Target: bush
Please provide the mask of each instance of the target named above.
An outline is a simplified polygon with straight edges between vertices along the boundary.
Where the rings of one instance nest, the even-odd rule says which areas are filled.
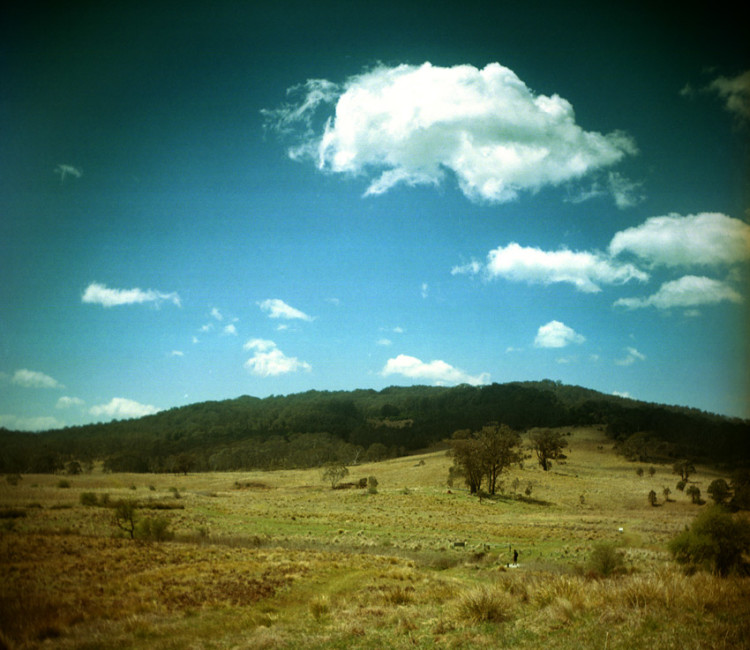
[[[63,479],[59,481],[58,480],[57,487],[60,488],[70,488],[71,486],[70,482],[67,480]]]
[[[656,492],[653,490],[651,490],[648,495],[648,501],[652,507],[658,505],[657,496]]]
[[[371,476],[367,479],[368,491],[369,494],[377,494],[377,490],[378,482],[377,478],[375,476]]]
[[[510,619],[513,611],[514,601],[512,595],[498,587],[491,587],[481,586],[466,592],[460,599],[458,605],[458,613],[460,618],[475,623],[490,622],[499,623]]]
[[[624,573],[626,569],[624,561],[624,554],[614,543],[600,543],[595,546],[589,558],[588,567],[589,571],[595,575],[601,577],[607,577]]]
[[[80,504],[86,506],[95,506],[99,505],[98,499],[96,494],[92,492],[82,492],[79,497]]]
[[[169,520],[163,517],[158,517],[152,518],[148,517],[138,521],[135,527],[135,538],[150,541],[167,541],[173,539],[174,535],[169,529],[170,524]]]
[[[750,523],[743,519],[734,517],[722,508],[715,505],[702,512],[693,522],[692,525],[672,540],[668,546],[671,553],[677,562],[684,565],[690,570],[701,568],[707,569],[724,576],[744,570],[746,566],[742,554],[750,552]]]

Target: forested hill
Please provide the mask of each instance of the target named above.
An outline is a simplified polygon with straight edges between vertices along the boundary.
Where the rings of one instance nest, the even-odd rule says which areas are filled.
[[[490,422],[501,422],[521,431],[533,427],[603,425],[626,456],[648,462],[681,457],[732,464],[750,457],[750,422],[704,413],[698,410],[639,402],[549,380],[480,386],[434,387],[390,387],[383,390],[317,391],[261,399],[247,396],[223,401],[202,402],[135,419],[60,429],[33,434],[0,430],[0,472],[50,472],[63,470],[69,462],[90,463],[100,460],[112,471],[192,471],[315,466],[334,460],[374,460],[428,447],[450,437],[456,429],[478,429]]]

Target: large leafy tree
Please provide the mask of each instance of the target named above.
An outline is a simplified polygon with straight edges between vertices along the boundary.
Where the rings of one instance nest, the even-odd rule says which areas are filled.
[[[460,431],[455,433],[452,442],[454,465],[460,469],[472,494],[478,493],[485,477],[487,481],[487,490],[491,495],[495,495],[498,485],[498,479],[502,472],[513,464],[519,462],[521,458],[518,448],[520,441],[519,434],[506,425],[491,424],[476,432]]]
[[[535,452],[540,465],[544,471],[548,471],[551,466],[551,461],[558,458],[568,443],[560,432],[545,428],[532,431],[529,436],[530,445]]]
[[[682,532],[669,543],[669,550],[678,562],[693,568],[706,568],[724,577],[736,570],[741,570],[743,566],[743,555],[750,552],[750,524],[743,518],[735,517],[719,506],[712,506],[697,517],[689,528]]]

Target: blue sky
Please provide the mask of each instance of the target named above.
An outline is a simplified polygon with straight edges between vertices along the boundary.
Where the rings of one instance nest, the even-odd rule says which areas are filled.
[[[194,402],[305,391],[551,379],[642,399],[748,418],[748,325],[750,64],[740,18],[722,5],[674,15],[645,3],[282,3],[28,3],[7,13],[2,21],[0,110],[2,185],[0,196],[0,427],[34,430],[133,417]]]

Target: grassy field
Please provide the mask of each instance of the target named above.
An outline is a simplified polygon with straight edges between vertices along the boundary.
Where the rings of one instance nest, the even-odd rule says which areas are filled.
[[[463,485],[446,486],[451,460],[441,451],[350,468],[349,480],[376,476],[377,494],[362,490],[332,490],[318,470],[178,475],[87,474],[76,476],[26,475],[16,485],[0,482],[0,644],[13,648],[431,648],[750,648],[750,580],[683,574],[666,553],[666,542],[691,522],[700,509],[674,487],[678,478],[666,466],[649,466],[630,463],[612,453],[611,444],[597,429],[572,429],[566,460],[545,473],[531,460],[503,476],[504,493],[494,500],[470,497]],[[170,542],[129,540],[113,524],[113,508],[81,505],[81,493],[94,493],[97,500],[136,499],[140,518],[167,518],[175,537]],[[624,553],[627,570],[620,576],[599,579],[586,567],[593,548],[604,542],[616,543]],[[691,481],[704,490],[718,474],[700,466]],[[646,497],[652,488],[659,496],[659,506],[651,507]],[[518,566],[509,566],[514,548],[520,553]],[[672,488],[671,501],[664,503],[664,487]]]

